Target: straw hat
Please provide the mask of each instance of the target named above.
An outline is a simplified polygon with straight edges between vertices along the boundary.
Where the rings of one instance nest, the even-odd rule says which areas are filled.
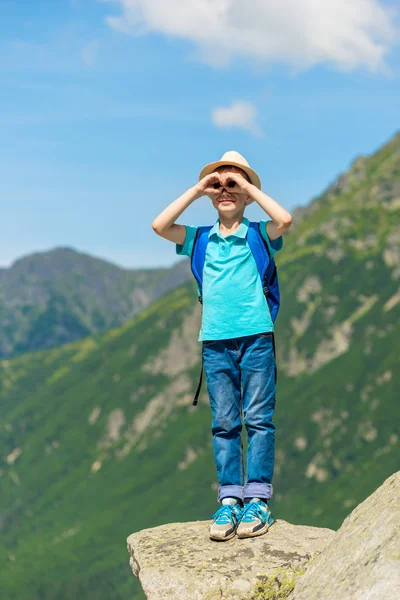
[[[222,156],[221,160],[207,164],[201,171],[199,176],[199,180],[211,173],[220,166],[225,165],[230,165],[238,167],[247,173],[250,179],[251,183],[261,190],[261,182],[259,177],[255,171],[250,167],[246,159],[242,155],[235,151],[228,151]]]

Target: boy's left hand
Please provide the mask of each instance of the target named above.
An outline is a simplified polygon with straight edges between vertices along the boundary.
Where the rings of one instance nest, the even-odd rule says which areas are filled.
[[[244,193],[245,187],[249,185],[249,182],[242,176],[236,173],[230,172],[225,173],[221,174],[221,181],[222,185],[226,185],[231,180],[235,182],[238,189],[232,189],[236,193]]]
[[[221,174],[221,180],[222,186],[226,185],[230,181],[234,181],[236,184],[234,188],[226,188],[230,191],[236,194],[244,194],[248,196],[246,203],[246,206],[254,201],[251,197],[249,189],[250,184],[241,174],[230,172],[228,172]]]

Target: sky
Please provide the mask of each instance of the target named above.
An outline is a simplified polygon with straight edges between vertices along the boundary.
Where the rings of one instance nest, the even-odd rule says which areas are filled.
[[[398,1],[362,0],[262,0],[59,0],[0,0],[0,266],[7,267],[28,254],[66,246],[127,268],[170,266],[179,260],[173,244],[152,232],[152,220],[169,204],[197,182],[201,168],[231,150],[240,152],[261,177],[263,191],[289,211],[308,203],[348,168],[356,157],[373,153],[399,130],[400,98],[400,5]],[[190,225],[212,225],[218,216],[208,197],[198,198],[175,222]],[[244,213],[251,221],[270,218],[255,201]]]

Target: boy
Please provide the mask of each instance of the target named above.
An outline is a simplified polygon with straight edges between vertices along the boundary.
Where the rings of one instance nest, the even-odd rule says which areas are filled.
[[[190,204],[205,194],[209,197],[218,213],[218,220],[209,233],[203,276],[203,301],[202,322],[199,339],[202,343],[203,361],[212,413],[212,439],[219,484],[218,501],[222,504],[213,516],[209,534],[211,539],[228,540],[237,534],[240,538],[262,535],[274,521],[267,502],[272,496],[272,479],[274,464],[275,427],[272,421],[275,404],[275,365],[272,334],[274,327],[255,262],[246,238],[249,221],[244,216],[245,207],[255,200],[270,217],[269,221],[261,221],[261,234],[268,244],[271,256],[281,249],[283,244],[282,234],[291,226],[292,216],[271,198],[261,191],[261,180],[242,155],[230,150],[219,161],[206,165],[201,171],[198,183],[169,205],[153,222],[153,230],[159,235],[175,243],[177,254],[191,256],[197,227],[180,225],[174,222]],[[244,481],[241,410],[248,437],[247,464],[247,482]]]

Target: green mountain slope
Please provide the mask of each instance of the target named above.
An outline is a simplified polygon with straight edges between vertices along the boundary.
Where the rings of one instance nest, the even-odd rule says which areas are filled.
[[[189,284],[161,300],[128,324],[101,336],[66,345],[58,349],[29,354],[1,363],[1,422],[0,453],[5,459],[0,472],[2,491],[0,500],[1,560],[8,568],[0,574],[0,589],[7,591],[5,598],[84,598],[116,598],[131,597],[134,583],[128,564],[124,540],[129,531],[175,518],[194,518],[198,511],[193,507],[202,498],[211,510],[214,494],[209,491],[213,481],[211,449],[208,442],[208,417],[205,404],[188,412],[188,392],[194,385],[198,357],[197,336],[189,335],[187,341],[179,336],[180,327],[195,332],[193,321],[194,288]],[[191,445],[208,449],[208,459],[204,455],[196,468],[178,469]],[[204,488],[196,490],[199,475]],[[118,589],[110,596],[110,587]],[[175,370],[169,366],[176,360]],[[206,507],[201,512],[206,517]]]
[[[121,327],[54,349],[34,352],[0,362],[0,560],[5,567],[0,573],[0,589],[5,600],[94,598],[98,600],[142,597],[129,568],[125,540],[131,532],[172,521],[209,519],[215,509],[217,484],[211,444],[211,415],[204,384],[198,407],[191,405],[200,370],[200,345],[197,341],[201,307],[197,301],[195,283],[190,281],[164,296]],[[276,325],[278,376],[276,412],[276,463],[272,509],[275,516],[294,522],[338,528],[345,516],[399,467],[398,404],[400,342],[397,334],[400,316],[399,266],[400,248],[400,135],[371,157],[357,159],[347,175],[341,177],[301,215],[285,238],[284,250],[277,257],[282,302]]]
[[[121,268],[107,261],[78,252],[70,248],[57,248],[51,251],[36,253],[19,259],[9,268],[0,270],[0,358],[10,357],[33,350],[54,347],[118,326],[137,314],[155,300],[187,279],[191,272],[187,262],[179,262],[169,268],[128,270]]]

